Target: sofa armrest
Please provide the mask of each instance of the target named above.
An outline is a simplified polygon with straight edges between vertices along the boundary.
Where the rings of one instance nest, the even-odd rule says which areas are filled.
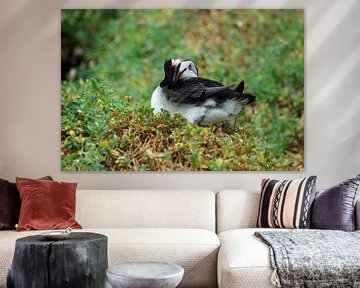
[[[356,230],[360,230],[360,199],[358,199],[356,203],[355,212],[355,228]]]

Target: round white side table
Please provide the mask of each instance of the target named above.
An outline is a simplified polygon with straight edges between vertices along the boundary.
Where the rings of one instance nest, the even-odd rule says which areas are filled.
[[[181,266],[175,264],[158,262],[135,262],[131,263],[127,263],[119,264],[109,267],[106,272],[108,280],[114,288],[174,288],[178,286],[183,278],[184,270]]]

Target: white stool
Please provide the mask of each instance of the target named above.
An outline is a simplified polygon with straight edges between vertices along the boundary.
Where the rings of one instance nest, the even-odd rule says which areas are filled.
[[[177,287],[183,278],[184,270],[181,266],[169,263],[153,262],[135,262],[131,263],[119,264],[109,267],[106,272],[108,280],[114,288],[173,288]]]

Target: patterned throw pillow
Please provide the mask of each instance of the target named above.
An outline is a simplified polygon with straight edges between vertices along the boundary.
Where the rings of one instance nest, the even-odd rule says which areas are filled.
[[[287,228],[291,229],[296,228],[308,228],[310,224],[310,207],[315,195],[316,176],[312,176],[301,179],[287,180],[282,181],[267,179],[263,179],[261,186],[261,195],[257,223],[257,227],[270,228]]]

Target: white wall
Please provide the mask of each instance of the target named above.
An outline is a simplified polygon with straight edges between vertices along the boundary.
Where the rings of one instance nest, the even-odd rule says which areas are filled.
[[[360,172],[360,1],[356,0],[251,0],[235,1],[213,0],[203,1],[195,0],[171,1],[139,1],[135,0],[117,1],[91,0],[85,1],[66,0],[60,1],[36,0],[28,1],[0,1],[0,178],[14,180],[15,176],[36,177],[50,174],[56,179],[67,181],[77,181],[81,189],[192,188],[206,188],[214,190],[233,188],[259,189],[262,177],[273,177],[281,179],[314,174],[318,176],[318,187],[325,187],[347,177],[352,177]],[[137,173],[133,172],[79,173],[65,173],[60,170],[60,8],[94,8],[96,7],[121,8],[139,7],[156,8],[166,7],[181,8],[305,8],[306,26],[306,52],[305,143],[305,171],[292,173],[244,172],[217,173],[213,172],[176,172],[169,173],[151,172]]]

